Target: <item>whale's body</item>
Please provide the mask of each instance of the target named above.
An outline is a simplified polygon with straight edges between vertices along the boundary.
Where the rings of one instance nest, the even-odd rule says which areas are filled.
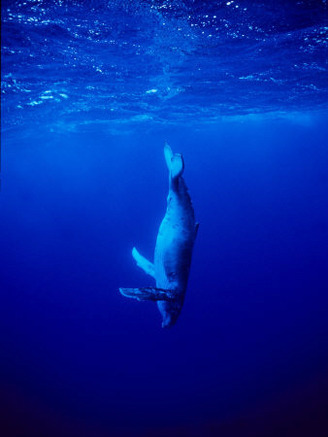
[[[199,224],[195,222],[194,211],[187,187],[183,178],[184,164],[182,155],[178,154],[173,155],[171,148],[166,144],[164,148],[165,159],[169,170],[169,193],[167,199],[167,210],[159,229],[155,249],[154,264],[147,260],[134,248],[132,254],[136,261],[138,266],[155,279],[157,288],[150,287],[138,288],[121,288],[120,291],[123,295],[141,300],[156,300],[163,319],[162,327],[169,327],[174,325],[182,309],[188,281],[192,252]]]

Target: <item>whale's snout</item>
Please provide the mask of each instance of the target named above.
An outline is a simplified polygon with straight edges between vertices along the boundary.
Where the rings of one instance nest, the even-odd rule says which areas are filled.
[[[162,316],[162,328],[169,328],[175,325],[181,310],[182,303],[179,298],[177,300],[173,302],[169,301],[158,301],[158,307]]]
[[[177,318],[178,317],[175,317],[170,314],[166,313],[163,317],[162,326],[162,328],[169,328],[175,325]]]
[[[162,322],[162,328],[166,328],[166,329],[171,327],[175,324],[170,321],[166,320]]]

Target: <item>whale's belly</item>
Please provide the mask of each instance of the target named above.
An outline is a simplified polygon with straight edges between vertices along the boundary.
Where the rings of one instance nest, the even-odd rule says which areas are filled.
[[[176,291],[176,298],[173,302],[163,301],[158,301],[157,305],[163,318],[162,327],[168,327],[174,325],[181,311],[184,301],[188,279],[194,238],[194,232],[178,223],[173,223],[165,216],[160,227],[155,248],[154,266],[155,270],[156,284],[157,287]]]
[[[184,182],[180,177],[178,188],[169,191],[167,211],[159,229],[155,248],[154,263],[156,282],[157,287],[169,290],[174,290],[176,293],[176,298],[173,302],[165,301],[158,301],[158,307],[163,317],[162,327],[173,326],[181,311],[183,304],[188,280],[192,251],[195,238],[195,223],[193,207]]]
[[[158,235],[155,250],[154,262],[156,281],[157,287],[161,288],[177,290],[184,293],[186,287],[188,278],[194,239],[194,223],[180,217],[176,218],[167,212],[161,224]]]

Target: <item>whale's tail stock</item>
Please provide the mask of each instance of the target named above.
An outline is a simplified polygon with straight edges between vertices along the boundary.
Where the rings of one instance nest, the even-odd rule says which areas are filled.
[[[164,154],[167,166],[169,171],[170,171],[170,175],[172,179],[175,179],[183,174],[184,168],[184,163],[183,156],[180,154],[173,154],[171,147],[166,143],[165,142],[164,149]]]

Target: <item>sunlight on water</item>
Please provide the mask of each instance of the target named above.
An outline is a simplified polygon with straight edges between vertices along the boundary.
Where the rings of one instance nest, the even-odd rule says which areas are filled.
[[[62,121],[78,124],[93,121],[122,122],[152,120],[157,123],[179,123],[187,117],[201,122],[222,117],[248,114],[300,112],[325,109],[327,100],[327,24],[325,20],[326,2],[296,2],[284,7],[281,2],[270,3],[236,2],[210,2],[110,1],[76,2],[60,1],[52,2],[31,0],[17,3],[3,2],[3,32],[2,49],[3,71],[2,77],[3,127],[8,130],[24,123],[38,123],[53,129],[59,114]]]

